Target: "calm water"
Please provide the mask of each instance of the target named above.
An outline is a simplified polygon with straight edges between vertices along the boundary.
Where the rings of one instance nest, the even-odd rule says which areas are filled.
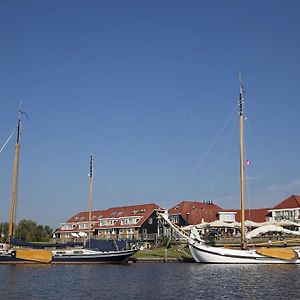
[[[0,265],[0,299],[139,299],[264,299],[299,299],[300,277],[300,265],[246,265],[242,266],[236,265],[205,265],[190,263],[137,263],[130,265],[26,265],[21,266],[5,265]]]

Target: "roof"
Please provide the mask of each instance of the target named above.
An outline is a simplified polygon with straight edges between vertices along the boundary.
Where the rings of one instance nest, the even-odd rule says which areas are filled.
[[[135,217],[138,221],[134,226],[135,227],[140,227],[150,216],[154,211],[160,210],[163,208],[153,203],[152,204],[132,205],[133,206],[117,207],[109,208],[105,210],[92,211],[91,216],[91,222],[96,224],[94,225],[94,229],[99,228],[103,229],[110,228],[124,228],[133,227],[132,223],[131,225],[127,224],[121,225],[121,219],[131,217]],[[80,212],[68,219],[66,223],[85,223],[89,221],[89,212]],[[99,226],[99,220],[103,220],[105,219],[116,220],[115,224],[104,226]],[[75,229],[69,230],[63,230],[66,231],[78,231],[77,225]]]
[[[270,210],[282,209],[295,208],[299,208],[300,206],[300,196],[298,195],[291,195],[291,196],[282,201],[277,205]]]
[[[255,222],[265,222],[267,217],[269,214],[269,208],[261,208],[259,209],[245,209],[245,220],[249,220]],[[236,212],[235,219],[237,222],[241,222],[241,210],[233,209],[230,210],[226,209],[219,212]]]
[[[182,201],[182,202],[168,210],[169,215],[181,215],[183,219],[189,223],[190,224],[198,224],[202,222],[202,220],[206,222],[210,222],[214,221],[218,219],[218,212],[223,209],[216,205],[211,201],[205,201],[201,202],[195,201]]]

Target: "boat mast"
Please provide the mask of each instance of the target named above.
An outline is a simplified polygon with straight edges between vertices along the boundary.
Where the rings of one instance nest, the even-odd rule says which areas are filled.
[[[240,134],[240,174],[241,196],[241,248],[246,250],[247,246],[245,236],[245,210],[244,189],[244,130],[243,125],[244,121],[243,110],[244,98],[244,94],[243,87],[241,79],[241,75],[239,75],[240,90],[239,93],[239,112]]]
[[[89,220],[88,229],[89,227],[88,234],[89,248],[90,248],[91,230],[92,230],[91,221],[92,204],[92,200],[93,182],[93,157],[91,153],[90,158],[90,170],[89,174],[90,180],[89,200]]]
[[[10,218],[9,227],[9,233],[8,237],[10,242],[14,235],[15,227],[15,216],[16,204],[17,194],[18,184],[19,164],[20,145],[21,127],[21,122],[22,110],[21,112],[22,105],[22,101],[20,105],[18,120],[17,125],[16,145],[15,146],[14,167],[13,178],[13,182],[11,200]]]

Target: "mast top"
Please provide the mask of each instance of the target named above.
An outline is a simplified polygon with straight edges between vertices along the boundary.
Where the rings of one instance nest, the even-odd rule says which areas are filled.
[[[21,100],[20,105],[18,117],[17,130],[17,144],[19,144],[21,131],[21,124],[22,108],[22,102]]]
[[[239,73],[239,83],[240,87],[239,94],[239,115],[242,116],[243,116],[243,112],[244,96],[244,91],[243,84],[241,78],[241,73]]]
[[[93,156],[91,152],[90,159],[90,168],[89,177],[92,178],[93,176]]]

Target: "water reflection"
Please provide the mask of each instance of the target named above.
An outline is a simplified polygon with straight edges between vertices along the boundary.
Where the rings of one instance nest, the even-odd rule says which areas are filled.
[[[2,298],[11,299],[81,299],[85,298],[94,299],[105,299],[109,298],[120,299],[174,299],[178,298],[183,299],[258,299],[262,298],[273,299],[282,299],[286,298],[297,299],[297,290],[300,285],[300,266],[294,265],[207,265],[188,263],[138,263],[131,265],[20,265],[0,265],[0,286]]]

